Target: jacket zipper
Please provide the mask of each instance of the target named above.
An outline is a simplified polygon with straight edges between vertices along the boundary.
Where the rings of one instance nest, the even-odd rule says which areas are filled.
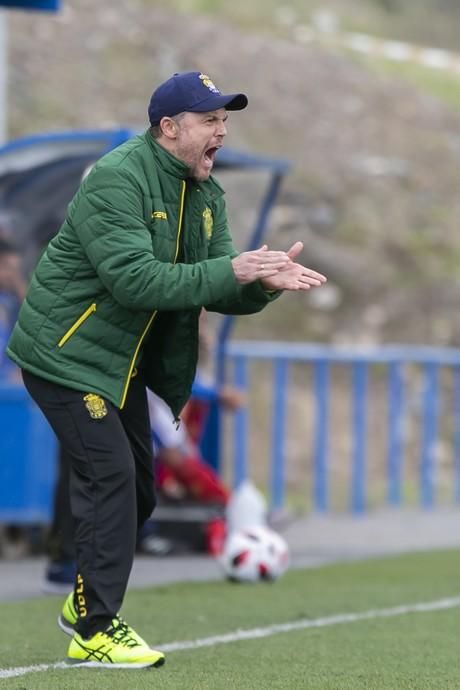
[[[63,336],[58,343],[58,347],[61,348],[70,338],[89,316],[96,311],[96,303],[92,303]]]
[[[128,373],[121,398],[120,409],[123,409],[125,404],[129,386],[139,351],[148,331],[150,328],[154,319],[157,314],[158,310],[155,310],[148,320],[147,324],[142,333],[134,353],[130,362]],[[175,254],[173,263],[176,263],[179,251],[180,239],[182,228],[183,216],[186,187],[186,183],[183,179],[181,190],[179,214],[177,233]]]

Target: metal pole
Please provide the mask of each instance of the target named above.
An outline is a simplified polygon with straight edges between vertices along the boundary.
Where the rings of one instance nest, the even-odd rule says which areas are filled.
[[[353,431],[352,442],[353,444],[351,477],[352,481],[351,486],[351,510],[356,514],[360,514],[364,512],[366,508],[366,456],[367,412],[368,401],[367,396],[368,364],[364,362],[358,361],[352,365],[352,427]]]
[[[329,362],[325,360],[314,363],[314,386],[316,407],[315,412],[315,423],[313,457],[313,495],[314,509],[319,512],[324,512],[328,509],[329,493],[329,456],[329,405],[330,383],[330,369]]]
[[[273,390],[272,433],[271,484],[270,490],[271,500],[271,507],[274,509],[282,509],[284,505],[285,489],[285,455],[287,447],[286,440],[286,419],[287,415],[286,404],[286,396],[288,384],[288,364],[286,359],[276,359],[274,363]]]
[[[387,459],[387,499],[388,503],[394,506],[400,506],[402,498],[402,478],[403,462],[404,440],[404,381],[400,362],[394,362],[389,365],[388,376],[388,436]]]
[[[7,15],[6,10],[0,10],[0,145],[4,144],[7,140],[7,115],[8,111],[7,107],[8,93],[8,38]]]
[[[420,474],[420,497],[421,503],[424,508],[432,508],[435,501],[436,446],[438,435],[438,425],[440,409],[438,382],[439,365],[435,363],[427,363],[424,368],[424,393],[422,415]]]

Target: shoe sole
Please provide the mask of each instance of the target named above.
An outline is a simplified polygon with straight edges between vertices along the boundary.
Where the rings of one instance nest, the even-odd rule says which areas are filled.
[[[63,632],[72,637],[73,637],[76,631],[74,626],[69,622],[60,614],[57,619],[57,622],[59,627]]]
[[[131,662],[127,663],[107,663],[95,661],[76,660],[68,657],[66,660],[66,664],[71,667],[99,668],[116,669],[132,669],[134,670],[144,668],[158,668],[164,665],[165,661],[165,657],[160,658],[155,662],[139,662],[135,663]]]

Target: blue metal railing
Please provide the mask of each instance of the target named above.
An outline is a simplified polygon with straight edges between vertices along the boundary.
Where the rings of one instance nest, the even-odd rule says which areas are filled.
[[[453,398],[451,409],[447,412],[453,417],[453,451],[452,494],[455,501],[460,503],[460,350],[409,346],[359,347],[352,348],[279,342],[235,342],[227,343],[224,352],[227,363],[233,366],[233,382],[244,389],[249,387],[249,369],[257,359],[273,363],[271,431],[271,455],[269,484],[270,500],[272,508],[281,508],[285,502],[286,478],[287,401],[290,387],[289,376],[291,365],[302,363],[313,366],[313,392],[315,412],[313,437],[311,441],[312,452],[312,500],[315,511],[325,511],[330,508],[329,487],[331,476],[329,452],[330,430],[330,405],[332,392],[331,369],[336,364],[350,366],[351,425],[350,433],[351,459],[349,507],[354,513],[362,513],[367,507],[369,442],[368,435],[369,379],[371,369],[377,365],[383,365],[387,377],[386,466],[386,502],[397,507],[402,501],[404,456],[405,452],[404,423],[407,413],[407,400],[404,370],[407,365],[416,365],[422,372],[423,387],[420,404],[420,447],[418,467],[418,489],[420,504],[425,508],[431,508],[436,502],[436,449],[440,434],[441,394],[440,372],[445,369],[449,371]],[[248,474],[248,435],[250,427],[249,409],[242,409],[236,413],[233,443],[233,460],[234,484],[238,485]]]
[[[350,460],[347,493],[348,509],[359,514],[368,508],[371,489],[372,462],[377,442],[369,433],[372,403],[374,374],[378,370],[380,395],[383,371],[384,376],[387,417],[378,417],[379,426],[383,427],[385,478],[385,502],[396,507],[403,503],[408,451],[406,422],[413,411],[414,398],[410,389],[416,366],[416,383],[421,376],[422,386],[416,397],[416,412],[420,438],[412,443],[411,452],[417,455],[417,491],[420,503],[425,508],[432,508],[439,499],[439,478],[438,447],[441,439],[452,455],[441,470],[448,471],[447,484],[452,500],[460,504],[460,350],[401,346],[390,346],[375,348],[347,348],[276,342],[230,342],[225,347],[226,371],[240,388],[249,389],[253,365],[261,360],[271,367],[269,429],[266,434],[270,455],[268,486],[271,506],[276,509],[284,506],[287,496],[287,478],[292,467],[287,441],[293,423],[288,414],[288,406],[295,398],[293,386],[303,382],[313,403],[311,438],[302,444],[302,452],[311,463],[311,503],[316,511],[323,512],[332,509],[334,464],[331,457],[332,439],[345,430],[336,426],[331,411],[336,398],[344,394],[336,389],[335,368],[341,364],[349,374],[346,393],[350,403],[348,441]],[[33,404],[22,387],[0,385],[0,418],[2,430],[0,448],[0,521],[45,521],[50,518],[55,471],[55,440],[42,415]],[[232,444],[234,484],[238,484],[252,469],[249,457],[250,437],[254,431],[250,407],[236,411]],[[311,383],[298,375],[297,367],[305,365],[312,370]]]

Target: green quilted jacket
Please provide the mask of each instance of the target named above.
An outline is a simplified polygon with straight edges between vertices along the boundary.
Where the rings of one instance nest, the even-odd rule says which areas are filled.
[[[241,287],[235,279],[230,259],[236,254],[228,229],[223,191],[214,178],[200,184],[188,178],[188,167],[159,146],[147,132],[129,140],[100,159],[83,182],[69,206],[66,220],[43,254],[36,268],[7,349],[8,355],[21,367],[43,378],[83,392],[96,392],[122,409],[132,376],[141,368],[147,385],[167,402],[175,415],[179,414],[189,395],[196,368],[198,348],[198,319],[201,308],[224,313],[241,314],[258,312],[277,295],[266,293],[258,282]]]

